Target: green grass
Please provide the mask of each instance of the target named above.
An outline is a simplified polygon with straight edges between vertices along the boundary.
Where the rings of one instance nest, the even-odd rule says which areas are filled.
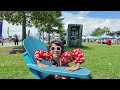
[[[88,68],[91,72],[92,79],[120,79],[120,57],[119,59],[120,51],[120,46],[118,45],[106,46],[108,45],[95,45],[84,43],[83,44],[83,48],[81,48],[83,51],[85,56],[86,62],[85,61],[82,65],[81,63],[81,67],[86,68]],[[23,59],[23,58],[22,54],[7,54],[3,53],[4,51],[12,49],[16,47],[3,47],[1,48],[0,49],[0,79],[33,79],[33,78]],[[65,47],[65,51],[69,51],[75,48],[71,48]],[[19,48],[21,47],[17,47],[15,48]],[[73,64],[72,62],[71,65]]]
[[[4,47],[0,48],[0,79],[32,79],[33,78],[23,59],[23,58],[22,54],[6,54],[7,52],[5,51],[14,49],[18,49],[22,48],[19,46],[15,46],[17,47]]]
[[[120,67],[119,68],[120,63],[120,59],[119,57],[120,53],[119,49],[120,51],[120,46],[117,46],[113,45],[115,46],[101,45],[94,45],[82,44],[88,47],[90,48],[88,49],[84,49],[83,47],[83,51],[85,55],[86,61],[83,65],[83,67],[89,68],[94,79],[120,79],[120,71],[119,73]]]

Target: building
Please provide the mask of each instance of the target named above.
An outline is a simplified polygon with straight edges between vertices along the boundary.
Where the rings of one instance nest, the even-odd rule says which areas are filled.
[[[120,37],[120,31],[116,31],[108,34],[111,36],[118,37]]]
[[[114,36],[116,37],[120,37],[120,31],[116,31],[115,33],[114,31]]]

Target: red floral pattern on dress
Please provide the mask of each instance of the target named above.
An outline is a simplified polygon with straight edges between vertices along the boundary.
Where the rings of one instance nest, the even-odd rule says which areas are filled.
[[[85,62],[84,54],[83,53],[81,49],[79,48],[72,50],[69,52],[64,52],[61,56],[61,63],[59,62],[54,65],[57,66],[69,66],[69,63],[75,61],[75,63],[81,63]],[[36,50],[35,54],[34,55],[35,59],[41,61],[43,59],[51,62],[52,64],[52,57],[51,53],[47,52],[43,50]],[[57,79],[62,79],[62,77],[57,75],[54,77]]]

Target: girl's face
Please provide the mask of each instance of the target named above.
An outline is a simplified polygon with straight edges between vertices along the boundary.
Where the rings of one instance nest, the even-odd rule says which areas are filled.
[[[61,50],[62,48],[61,47],[56,45],[57,44],[52,44],[51,48],[50,46],[50,51],[53,57],[58,58],[61,56]]]

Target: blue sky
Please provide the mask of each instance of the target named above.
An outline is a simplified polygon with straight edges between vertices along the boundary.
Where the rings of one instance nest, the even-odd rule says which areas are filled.
[[[67,25],[70,23],[79,24],[83,24],[83,34],[86,35],[90,35],[95,29],[99,27],[101,28],[106,27],[110,28],[110,31],[116,31],[120,30],[120,11],[65,11],[64,10],[63,15],[65,18],[64,20],[65,24],[65,28],[67,29]]]
[[[120,11],[94,11],[90,13],[89,12],[88,16],[93,17],[104,18],[111,19],[109,18],[114,19],[120,19]]]
[[[109,31],[117,31],[119,30],[120,32],[120,11],[62,11],[62,15],[64,18],[64,20],[63,21],[65,30],[67,30],[68,26],[68,24],[82,24],[83,26],[83,35],[90,35],[96,28],[101,27],[99,28],[107,27],[111,30]],[[7,30],[9,26],[10,34],[11,36],[15,34],[19,34],[17,35],[22,36],[21,33],[22,35],[22,26],[18,26],[7,23],[7,21],[4,21],[3,24],[3,37],[7,37]],[[29,30],[31,31],[31,35],[33,35],[37,34],[37,30],[39,30],[34,27],[31,28],[27,28],[26,30],[28,31]]]
[[[95,18],[102,18],[111,19],[109,18],[116,19],[120,19],[120,11],[89,11],[91,12],[87,14],[87,16]],[[66,11],[66,12],[74,14],[74,15],[79,13],[81,11]]]

